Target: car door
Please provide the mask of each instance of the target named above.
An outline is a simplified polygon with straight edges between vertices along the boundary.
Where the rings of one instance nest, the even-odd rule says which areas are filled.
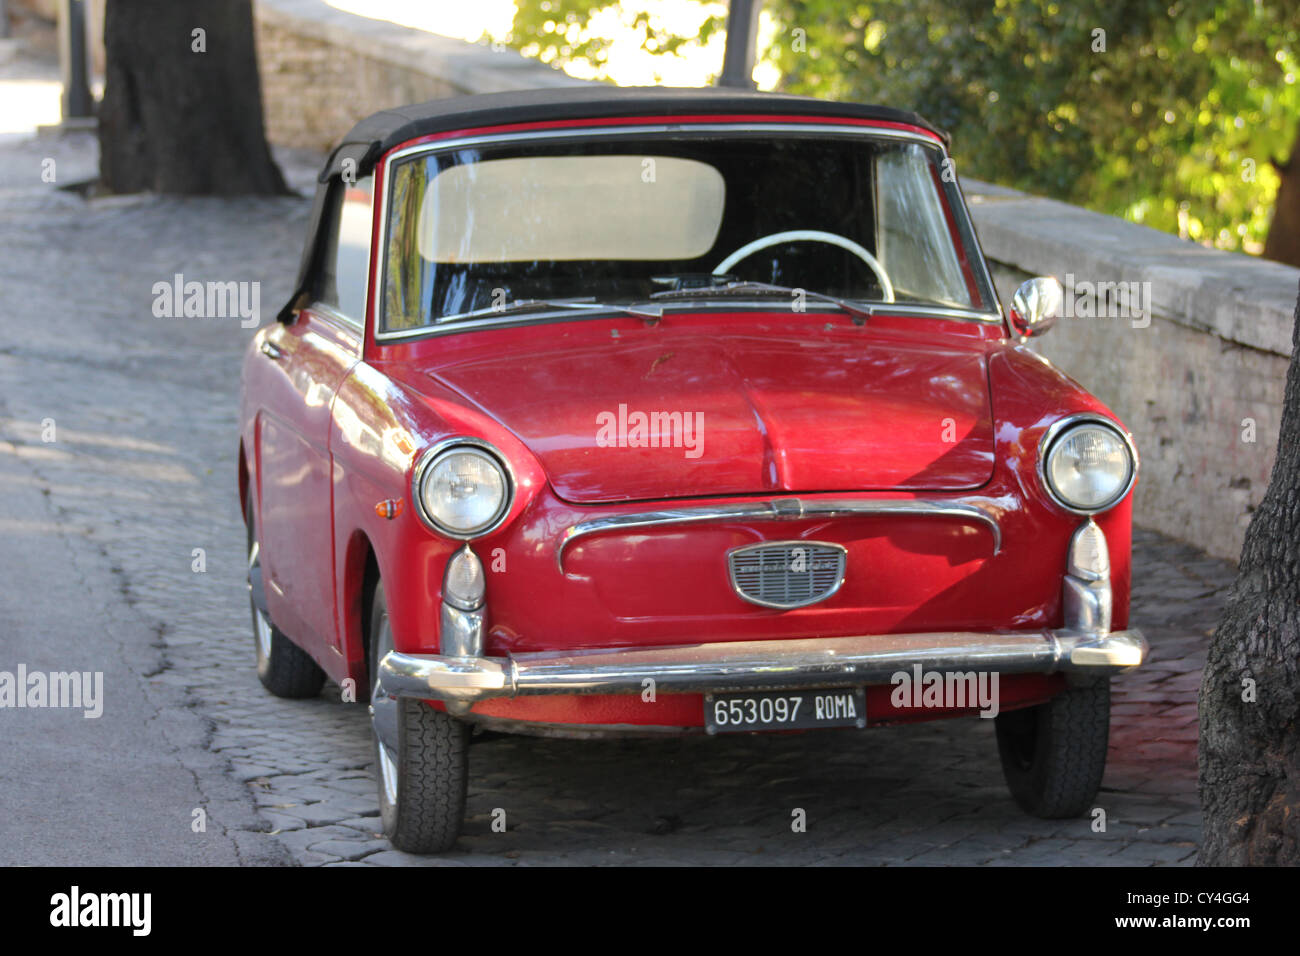
[[[372,179],[368,177],[353,184],[335,184],[328,200],[312,282],[312,299],[291,324],[272,327],[262,344],[261,355],[269,369],[262,392],[267,398],[259,417],[260,536],[268,606],[272,621],[319,660],[336,644],[334,604],[331,461],[328,446],[332,403],[342,381],[359,359],[368,287],[371,221]]]

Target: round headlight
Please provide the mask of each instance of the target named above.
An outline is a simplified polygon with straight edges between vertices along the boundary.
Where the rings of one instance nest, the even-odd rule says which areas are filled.
[[[1116,427],[1099,421],[1085,420],[1065,427],[1050,440],[1043,463],[1043,476],[1049,491],[1057,501],[1069,510],[1086,513],[1094,513],[1106,510],[1122,499],[1132,485],[1136,465],[1130,445]]]
[[[467,444],[454,444],[434,452],[418,470],[416,494],[422,515],[437,530],[455,538],[470,538],[490,530],[498,524],[509,509],[511,490],[509,477],[496,456],[487,449]]]

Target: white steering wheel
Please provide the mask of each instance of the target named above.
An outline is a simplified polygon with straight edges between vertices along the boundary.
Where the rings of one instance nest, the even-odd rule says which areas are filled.
[[[727,257],[713,269],[712,275],[724,275],[737,263],[758,251],[787,242],[798,241],[817,241],[837,246],[854,254],[870,267],[882,286],[884,302],[891,303],[895,301],[893,286],[882,265],[869,251],[859,244],[837,234],[816,230],[793,230],[770,234],[747,243]]]

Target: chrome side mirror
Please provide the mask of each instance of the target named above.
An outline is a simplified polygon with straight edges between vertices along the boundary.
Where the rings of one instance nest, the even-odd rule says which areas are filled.
[[[1023,282],[1014,294],[1009,319],[1014,331],[1025,338],[1041,335],[1053,326],[1062,309],[1064,293],[1061,283],[1055,277],[1034,277]]]

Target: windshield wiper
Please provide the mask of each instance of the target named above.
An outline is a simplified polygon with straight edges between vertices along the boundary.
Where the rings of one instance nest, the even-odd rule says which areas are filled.
[[[798,293],[817,302],[829,304],[850,315],[858,326],[874,316],[873,308],[821,292],[759,282],[747,282],[730,280],[714,285],[690,286],[651,293],[649,298],[657,301],[765,295],[791,295]],[[591,297],[563,299],[517,299],[497,305],[439,318],[437,325],[534,311],[563,309],[590,312],[618,312],[643,319],[653,324],[664,318],[664,305],[635,305],[601,302]]]
[[[662,306],[641,307],[599,302],[590,297],[563,300],[551,299],[518,299],[502,304],[439,318],[437,324],[524,312],[548,309],[565,309],[602,312],[615,311],[646,319],[660,320],[663,314]]]
[[[831,304],[853,317],[854,322],[860,325],[875,315],[872,307],[820,292],[766,283],[741,281],[709,286],[691,287],[659,291],[651,294],[650,298],[655,300],[752,296],[756,294],[776,294],[793,295],[797,293],[819,302]]]

